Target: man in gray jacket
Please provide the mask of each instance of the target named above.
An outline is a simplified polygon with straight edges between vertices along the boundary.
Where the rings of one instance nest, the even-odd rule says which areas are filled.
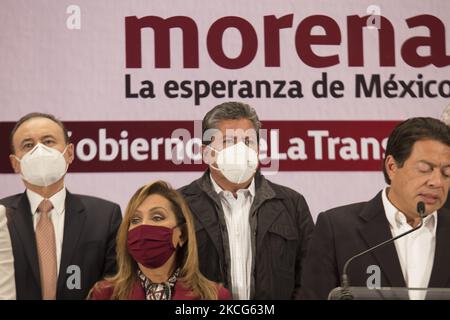
[[[205,115],[202,125],[203,137],[203,160],[210,166],[201,178],[180,189],[187,201],[195,219],[198,250],[201,272],[210,279],[222,283],[231,290],[234,299],[292,299],[301,286],[300,280],[303,261],[306,254],[307,245],[314,226],[307,203],[302,195],[291,189],[268,181],[258,170],[259,131],[261,124],[254,109],[244,103],[228,102],[216,106]]]

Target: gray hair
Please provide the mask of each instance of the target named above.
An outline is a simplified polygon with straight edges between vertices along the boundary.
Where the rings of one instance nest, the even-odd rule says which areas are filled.
[[[210,129],[218,129],[218,125],[220,121],[227,120],[232,120],[247,119],[252,122],[257,135],[258,143],[259,141],[259,131],[261,127],[261,124],[254,108],[251,107],[247,104],[239,102],[226,102],[216,106],[207,113],[203,119],[202,124],[202,128],[203,144],[207,145],[211,142],[209,139],[205,139],[205,132]]]
[[[54,122],[62,129],[66,145],[70,143],[70,139],[67,128],[65,126],[61,121],[54,116],[55,115],[45,113],[37,112],[33,112],[27,114],[18,120],[14,126],[10,134],[10,149],[12,154],[15,154],[15,150],[14,146],[13,141],[14,136],[19,127],[25,122],[31,119],[38,118],[45,118],[50,120]]]
[[[445,124],[450,126],[450,105],[448,105],[444,110],[441,116],[441,121],[445,123]]]

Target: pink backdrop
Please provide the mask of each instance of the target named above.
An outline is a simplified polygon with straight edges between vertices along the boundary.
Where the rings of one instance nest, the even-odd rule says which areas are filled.
[[[27,1],[7,0],[0,3],[0,107],[0,135],[1,140],[0,161],[1,197],[23,191],[23,183],[10,170],[8,160],[8,133],[13,122],[28,112],[37,111],[52,113],[67,123],[77,148],[77,158],[66,179],[66,185],[73,192],[95,195],[118,202],[124,209],[128,199],[139,186],[155,179],[164,179],[179,187],[199,177],[204,166],[192,163],[174,164],[164,145],[153,141],[170,138],[177,128],[190,135],[184,142],[196,136],[194,121],[201,120],[209,109],[222,102],[232,100],[244,101],[255,108],[268,132],[266,160],[279,160],[277,172],[266,172],[271,180],[289,186],[305,195],[314,217],[321,211],[338,205],[370,198],[384,186],[379,162],[383,154],[383,141],[395,123],[411,116],[438,116],[450,101],[449,63],[450,1],[377,1],[378,10],[383,17],[380,30],[365,27],[360,38],[355,23],[370,12],[373,1],[239,1],[57,1]],[[329,85],[335,80],[336,96],[319,97],[314,91],[325,73]],[[153,26],[140,29],[141,42],[137,42],[132,17]],[[132,68],[128,60],[136,56],[140,44],[142,59],[140,68]],[[134,97],[147,82],[153,89],[149,98]],[[164,23],[185,23],[187,29],[175,28],[164,34]],[[265,80],[272,90],[258,92],[256,87]],[[364,87],[375,80],[372,93],[364,95]],[[196,86],[201,90],[197,99],[188,93]],[[156,62],[158,56],[170,64],[163,67]],[[377,25],[377,16],[370,16],[368,22]],[[376,78],[379,77],[380,95],[376,94]],[[78,17],[80,29],[70,29],[75,23]],[[80,13],[67,9],[75,4]],[[329,138],[340,139],[332,147]],[[183,58],[183,50],[189,53]]]

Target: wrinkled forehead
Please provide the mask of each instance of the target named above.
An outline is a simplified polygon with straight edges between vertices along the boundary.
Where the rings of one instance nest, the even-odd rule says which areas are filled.
[[[220,141],[225,138],[236,138],[242,140],[246,138],[255,139],[257,138],[258,134],[253,124],[250,120],[246,119],[234,119],[232,120],[222,120],[218,122],[215,129],[207,130],[206,139],[208,136],[214,139],[211,140],[218,140]]]
[[[37,140],[45,136],[52,136],[56,138],[64,139],[64,133],[62,128],[55,122],[49,119],[41,117],[35,117],[37,118],[32,118],[24,122],[19,126],[14,134],[13,138],[13,142],[15,146],[19,145],[23,140],[28,139]]]
[[[414,143],[408,160],[415,162],[419,161],[432,163],[436,166],[444,167],[450,165],[450,146],[447,145],[439,141],[429,139],[431,140],[420,140]]]

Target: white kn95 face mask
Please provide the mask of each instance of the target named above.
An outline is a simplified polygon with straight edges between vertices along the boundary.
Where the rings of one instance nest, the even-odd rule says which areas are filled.
[[[212,168],[220,171],[225,177],[229,181],[236,184],[242,183],[250,179],[257,169],[258,165],[258,155],[256,151],[246,145],[242,141],[219,151],[211,147],[211,149],[217,152],[216,163],[217,167],[211,165]]]
[[[68,164],[64,158],[64,154],[67,149],[67,145],[62,153],[55,149],[46,146],[40,143],[38,143],[35,147],[28,152],[20,159],[16,157],[16,159],[20,162],[21,170],[21,175],[23,179],[31,184],[42,187],[46,187],[56,182],[64,176],[68,168]]]

